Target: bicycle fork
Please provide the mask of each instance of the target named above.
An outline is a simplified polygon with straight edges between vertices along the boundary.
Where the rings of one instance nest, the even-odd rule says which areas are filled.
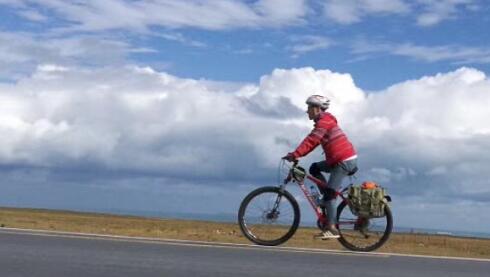
[[[270,220],[274,220],[278,218],[280,213],[279,210],[279,205],[281,201],[282,197],[282,193],[283,193],[285,189],[283,188],[286,186],[282,185],[281,184],[280,189],[281,193],[279,194],[278,195],[272,208],[268,214],[267,212],[266,219]]]

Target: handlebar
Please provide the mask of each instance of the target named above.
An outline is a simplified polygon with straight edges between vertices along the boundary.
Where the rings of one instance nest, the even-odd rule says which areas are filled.
[[[296,165],[300,162],[298,161],[300,160],[296,159],[292,161],[290,161],[284,158],[281,159],[284,161],[285,161],[293,163],[293,167],[296,166],[298,166]]]
[[[291,170],[297,166],[299,162],[300,161],[296,159],[291,162],[292,164],[292,166],[291,166],[287,176],[284,180],[283,183],[286,184],[290,182],[291,181],[295,182],[294,181],[294,180]],[[288,160],[284,159],[283,160],[283,161],[287,161],[290,162]]]

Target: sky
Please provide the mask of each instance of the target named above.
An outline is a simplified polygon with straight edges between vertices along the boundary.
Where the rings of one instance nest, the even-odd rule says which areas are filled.
[[[46,208],[91,211],[110,211],[234,215],[246,193],[260,186],[278,184],[278,168],[280,157],[293,150],[314,126],[305,113],[305,99],[312,94],[323,94],[331,99],[331,112],[357,149],[360,169],[356,182],[374,180],[386,188],[391,196],[396,226],[490,233],[490,108],[490,31],[490,5],[484,0],[344,0],[261,0],[255,1],[205,0],[92,0],[0,0],[0,170],[1,206]],[[297,188],[289,187],[302,205],[303,221],[314,220]],[[301,160],[303,167],[324,158],[320,148]]]

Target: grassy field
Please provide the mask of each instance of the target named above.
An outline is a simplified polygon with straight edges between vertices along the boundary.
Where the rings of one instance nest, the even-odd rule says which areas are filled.
[[[202,221],[144,218],[140,217],[60,211],[27,209],[0,208],[0,227],[5,227],[62,231],[131,236],[193,240],[222,242],[245,243],[251,243],[242,236],[237,224]],[[490,239],[453,237],[440,235],[412,234],[392,234],[388,242],[377,251],[386,252],[466,257],[490,258]],[[283,246],[307,247],[325,249],[344,249],[336,240],[330,241],[321,241],[313,239],[313,234],[318,233],[317,229],[301,227],[295,235]]]

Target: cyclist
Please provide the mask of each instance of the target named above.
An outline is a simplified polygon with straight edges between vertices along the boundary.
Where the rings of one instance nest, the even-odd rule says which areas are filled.
[[[308,154],[321,144],[326,158],[325,160],[313,163],[309,169],[310,174],[319,179],[325,182],[325,178],[322,174],[322,172],[330,173],[327,189],[322,189],[323,199],[321,204],[326,208],[328,220],[328,225],[326,230],[315,237],[323,239],[340,238],[339,233],[336,227],[336,192],[340,187],[345,176],[351,175],[357,171],[357,155],[353,146],[345,134],[338,125],[336,119],[333,115],[326,111],[329,106],[330,100],[326,97],[319,95],[312,95],[305,100],[308,107],[307,112],[309,119],[315,121],[314,128],[311,132],[301,143],[294,152],[289,153],[282,158],[291,162]]]

